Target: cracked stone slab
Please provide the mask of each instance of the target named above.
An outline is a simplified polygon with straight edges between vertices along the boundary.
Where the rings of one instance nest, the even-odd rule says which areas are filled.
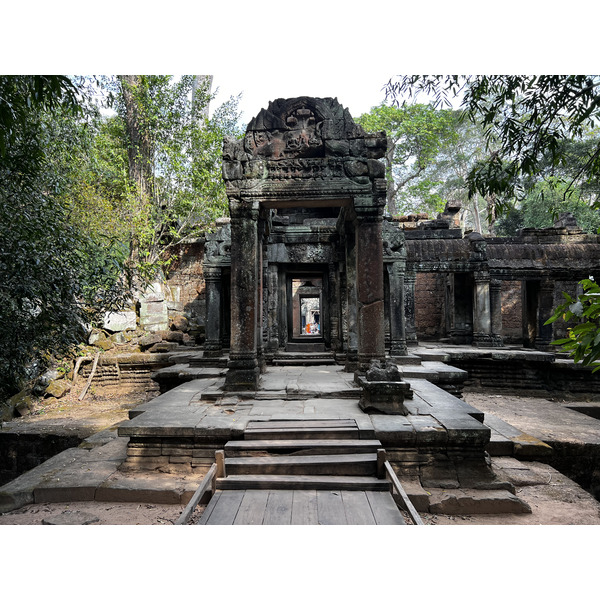
[[[88,525],[99,521],[99,518],[95,515],[81,511],[65,511],[59,514],[47,517],[42,520],[42,525]]]

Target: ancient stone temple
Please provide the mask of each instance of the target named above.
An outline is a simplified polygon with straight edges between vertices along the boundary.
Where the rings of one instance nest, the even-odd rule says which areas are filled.
[[[319,354],[319,359],[345,365],[346,371],[365,374],[373,360],[391,358],[400,363],[420,340],[479,347],[499,347],[509,342],[540,350],[549,350],[551,340],[562,335],[561,324],[544,325],[565,290],[575,294],[578,280],[596,273],[600,254],[599,236],[585,235],[568,216],[548,230],[525,230],[513,238],[485,238],[476,232],[462,232],[457,217],[460,206],[448,203],[444,212],[434,218],[416,216],[395,220],[384,214],[386,183],[382,158],[386,148],[385,133],[365,133],[336,99],[304,97],[274,100],[251,121],[242,140],[225,140],[223,170],[231,217],[220,221],[215,232],[206,236],[203,274],[205,285],[205,328],[204,361],[227,361],[226,391],[254,390],[267,364],[284,364],[283,354]]]
[[[250,122],[244,140],[225,143],[223,165],[231,216],[230,275],[231,304],[228,312],[217,307],[225,298],[218,293],[218,267],[225,276],[225,264],[217,266],[212,250],[208,252],[207,307],[207,342],[210,353],[217,349],[221,326],[215,324],[216,316],[230,312],[231,324],[227,389],[254,389],[265,363],[280,349],[320,348],[345,353],[349,368],[366,369],[371,360],[385,357],[383,242],[383,212],[385,204],[385,169],[380,160],[386,149],[385,133],[366,134],[336,100],[303,97],[272,102]],[[402,234],[397,230],[386,246],[386,258],[392,281],[402,276],[397,272],[402,263]],[[404,349],[401,317],[395,309],[392,316],[395,351]],[[396,308],[402,307],[402,298],[393,294]]]

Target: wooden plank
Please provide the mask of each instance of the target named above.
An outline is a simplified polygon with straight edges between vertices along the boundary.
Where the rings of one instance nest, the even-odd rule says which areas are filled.
[[[293,493],[292,516],[291,525],[314,525],[318,524],[317,498],[315,489],[299,490],[295,489]]]
[[[291,476],[287,475],[231,475],[226,478],[217,480],[217,487],[222,490],[243,489],[307,489],[336,490],[346,489],[357,490],[364,490],[369,489],[390,492],[390,481],[370,477],[302,475]]]
[[[385,464],[386,471],[393,485],[400,497],[403,508],[408,511],[412,521],[416,525],[424,525],[419,515],[402,486],[393,469],[388,460]]]
[[[370,504],[373,515],[377,525],[406,525],[403,517],[389,492],[366,491],[365,494]]]
[[[293,490],[270,490],[269,496],[264,516],[263,525],[290,525],[292,517]]]
[[[178,519],[174,524],[177,525],[187,524],[192,513],[198,503],[211,484],[216,473],[217,465],[213,464],[207,473],[205,474],[199,487],[194,494]]]
[[[245,429],[260,429],[313,428],[324,428],[357,427],[355,419],[333,419],[331,420],[301,420],[279,421],[249,421]]]
[[[231,458],[226,459],[226,469],[231,474],[263,474],[300,475],[376,475],[376,454],[357,453],[355,454],[309,455],[255,456],[251,457]]]
[[[208,525],[231,525],[236,517],[239,507],[243,499],[246,490],[228,490],[221,493],[217,502],[214,507],[210,516],[206,523]]]
[[[375,525],[376,523],[369,501],[363,491],[341,491],[346,519],[348,525]]]
[[[197,525],[206,525],[215,507],[219,500],[222,493],[220,490],[214,492],[212,497],[204,511]]]
[[[233,522],[234,525],[262,525],[269,494],[269,490],[246,490],[243,498]]]
[[[346,525],[346,518],[342,498],[340,490],[317,490],[317,499],[318,521],[319,525]]]

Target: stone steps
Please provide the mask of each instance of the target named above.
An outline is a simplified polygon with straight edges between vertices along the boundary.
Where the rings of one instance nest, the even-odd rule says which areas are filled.
[[[273,364],[279,366],[298,366],[321,365],[330,365],[337,364],[333,353],[321,351],[313,351],[308,349],[304,350],[279,352],[274,355],[273,360]]]
[[[322,454],[326,453],[331,454],[364,453],[376,452],[382,446],[378,440],[348,439],[260,439],[256,440],[249,440],[229,441],[224,448],[226,457],[255,456],[269,454],[301,455]]]
[[[330,420],[303,420],[281,421],[252,421],[248,423],[244,436],[246,440],[263,440],[268,439],[272,440],[293,439],[334,439],[341,438],[359,439],[359,430],[354,419],[332,419]]]

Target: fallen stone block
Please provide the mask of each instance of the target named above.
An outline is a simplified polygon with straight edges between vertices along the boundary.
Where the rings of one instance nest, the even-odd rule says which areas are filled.
[[[506,490],[462,490],[442,491],[431,489],[429,500],[429,512],[436,514],[467,515],[472,514],[500,514],[504,513],[517,514],[532,513],[531,507],[525,502]]]

